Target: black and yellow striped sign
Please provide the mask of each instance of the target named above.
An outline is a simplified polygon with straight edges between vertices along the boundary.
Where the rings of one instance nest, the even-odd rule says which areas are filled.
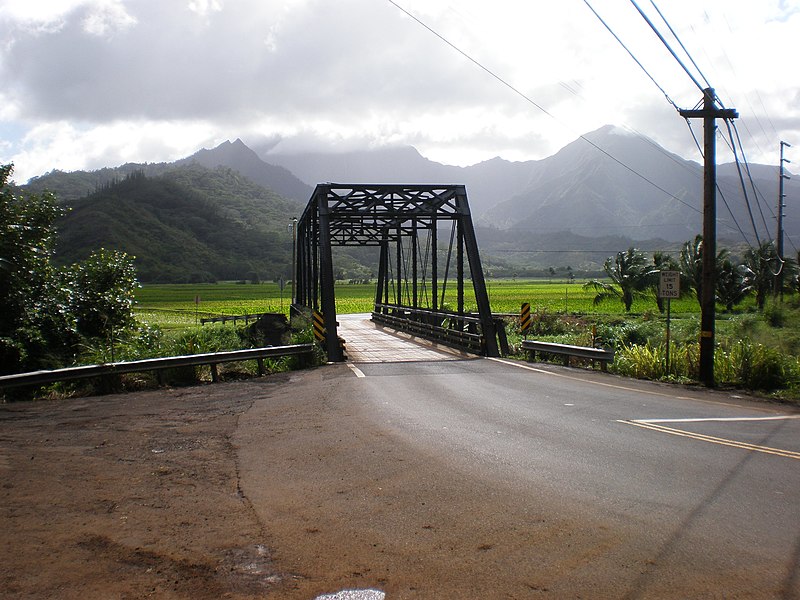
[[[324,344],[326,337],[326,332],[324,319],[322,314],[318,311],[314,310],[312,314],[312,318],[313,328],[314,335],[317,341]]]
[[[525,334],[531,327],[530,303],[522,303],[521,307],[520,318],[520,331]]]

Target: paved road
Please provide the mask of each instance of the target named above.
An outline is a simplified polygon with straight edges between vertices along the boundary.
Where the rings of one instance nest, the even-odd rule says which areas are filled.
[[[622,380],[605,374],[492,359],[372,362],[330,367],[313,381],[298,375],[293,384],[296,400],[254,408],[242,429],[264,441],[263,422],[268,418],[287,446],[306,444],[317,463],[313,470],[294,465],[293,484],[304,484],[304,498],[319,505],[320,512],[294,505],[284,514],[290,526],[319,520],[332,529],[338,526],[320,515],[335,514],[338,520],[351,520],[349,535],[368,527],[373,545],[385,550],[370,566],[382,576],[358,581],[387,590],[387,600],[403,597],[451,597],[494,589],[500,597],[612,597],[800,598],[800,415],[795,411],[726,394]],[[431,496],[439,502],[435,514],[461,532],[469,541],[418,546],[422,557],[410,562],[401,547],[417,543],[420,536],[403,538],[396,523],[411,524],[424,504],[414,500]],[[276,497],[259,490],[268,483],[286,492],[277,482],[287,473],[256,464],[256,456],[246,451],[242,454],[243,486],[266,521],[277,523],[275,510],[265,506]],[[330,489],[315,497],[313,480],[321,478],[345,488],[365,486],[356,503],[336,504]],[[314,441],[286,436],[286,409],[303,403],[303,417],[293,412],[290,423],[320,432]],[[496,552],[489,570],[478,569],[463,546]],[[298,552],[295,559],[312,571],[319,554]],[[348,546],[345,552],[359,557],[359,574],[372,559]],[[409,472],[387,467],[387,457],[408,462]],[[386,532],[365,516],[370,510],[384,516]],[[386,490],[392,489],[393,518],[386,518]],[[275,450],[302,462],[303,450]],[[413,569],[428,578],[427,587],[417,579],[407,583]],[[479,543],[488,531],[506,542]],[[446,579],[443,572],[460,573],[461,584]],[[559,523],[543,533],[533,523]],[[432,572],[420,566],[428,559],[437,565]],[[432,560],[435,547],[449,558]],[[332,569],[346,569],[346,559]]]

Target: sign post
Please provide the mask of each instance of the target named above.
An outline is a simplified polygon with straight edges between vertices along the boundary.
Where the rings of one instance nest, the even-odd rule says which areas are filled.
[[[666,373],[668,377],[670,373],[670,333],[671,311],[671,298],[680,298],[680,273],[677,271],[661,271],[660,275],[658,297],[667,300],[666,342]]]
[[[194,300],[195,304],[195,326],[199,325],[198,324],[198,312],[200,300],[200,296],[196,295]]]

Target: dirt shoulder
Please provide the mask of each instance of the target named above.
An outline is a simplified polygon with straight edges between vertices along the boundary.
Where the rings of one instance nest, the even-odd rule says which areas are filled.
[[[274,570],[263,527],[239,488],[235,451],[230,441],[240,417],[264,391],[282,384],[285,375],[261,380],[60,401],[0,405],[0,528],[2,532],[0,588],[4,598],[57,598],[61,599],[118,598],[260,598],[282,579]]]
[[[730,598],[796,597],[796,580],[781,596],[771,565],[751,565],[749,572],[720,572],[698,552],[673,564],[659,556],[649,536],[669,537],[669,532],[643,532],[623,517],[578,510],[544,490],[524,489],[457,468],[460,463],[413,448],[376,422],[369,404],[359,399],[356,379],[344,364],[302,372],[240,382],[61,401],[0,405],[0,529],[2,533],[0,587],[4,599],[116,599],[153,598],[202,600],[271,598],[306,600],[345,589],[377,588],[386,592],[388,600],[456,598],[716,598],[723,589]]]

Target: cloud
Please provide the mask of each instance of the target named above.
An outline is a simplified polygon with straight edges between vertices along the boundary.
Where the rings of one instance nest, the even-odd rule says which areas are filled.
[[[185,0],[177,3],[160,0],[6,0],[0,3],[0,26],[9,33],[0,44],[0,126],[14,133],[0,147],[0,160],[15,159],[19,175],[35,168],[96,165],[107,151],[106,165],[123,156],[135,160],[167,160],[188,144],[248,136],[281,139],[280,148],[351,147],[357,145],[410,144],[446,163],[465,164],[499,155],[512,159],[543,158],[584,133],[611,122],[638,130],[678,153],[697,156],[685,123],[661,93],[580,0],[557,2],[398,0],[399,4],[435,31],[431,31],[386,0]],[[753,146],[749,159],[767,158],[778,137],[800,133],[800,108],[795,100],[800,80],[789,65],[800,30],[800,1],[776,0],[733,4],[723,0],[677,0],[662,9],[726,104],[740,109],[744,141]],[[692,107],[702,95],[629,4],[592,3],[678,106]],[[85,165],[63,149],[70,143],[86,153]],[[144,141],[159,131],[170,138],[155,146]],[[103,145],[100,137],[112,133],[118,137]],[[136,156],[148,149],[161,151],[161,155]]]

